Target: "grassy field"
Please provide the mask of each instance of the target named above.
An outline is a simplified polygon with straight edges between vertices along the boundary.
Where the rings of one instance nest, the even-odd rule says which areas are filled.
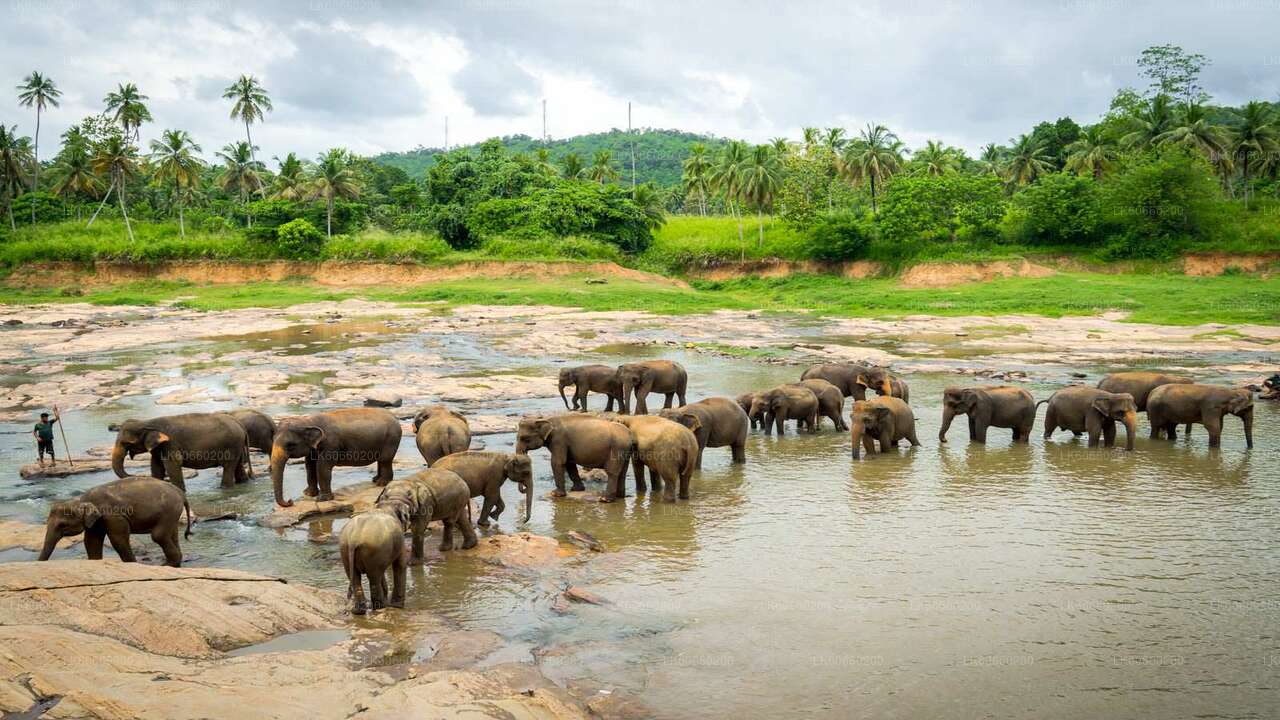
[[[946,288],[902,288],[895,279],[852,280],[827,276],[800,275],[776,279],[746,279],[718,282],[695,281],[690,288],[614,279],[604,284],[587,284],[585,275],[548,279],[515,278],[448,281],[417,287],[331,289],[303,282],[200,286],[177,283],[140,283],[74,294],[65,291],[0,288],[0,303],[78,302],[153,305],[177,301],[178,306],[208,310],[250,307],[284,307],[306,302],[357,297],[399,303],[572,305],[590,310],[645,310],[662,314],[689,314],[724,309],[755,309],[780,312],[809,311],[822,315],[891,317],[915,314],[988,316],[1030,314],[1054,317],[1097,314],[1109,310],[1126,311],[1132,321],[1166,324],[1233,323],[1280,324],[1280,279],[1229,276],[1200,278],[1177,275],[1110,275],[1087,273],[1065,273],[1046,278],[1013,278]]]

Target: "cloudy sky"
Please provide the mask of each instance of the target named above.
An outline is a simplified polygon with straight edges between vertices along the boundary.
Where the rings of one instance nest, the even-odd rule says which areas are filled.
[[[780,135],[796,137],[803,125],[856,127],[884,122],[912,148],[934,138],[972,150],[989,141],[1003,142],[1042,120],[1068,115],[1084,123],[1098,117],[1119,87],[1142,85],[1134,61],[1144,47],[1171,42],[1213,59],[1202,82],[1218,102],[1280,98],[1280,0],[1020,0],[882,0],[832,3],[773,0],[512,0],[239,2],[232,0],[0,0],[0,82],[12,88],[33,68],[52,76],[64,92],[62,106],[46,113],[42,135],[48,139],[86,115],[102,111],[102,97],[120,82],[137,82],[156,121],[143,129],[144,141],[170,126],[190,130],[207,153],[243,135],[220,92],[240,73],[257,74],[270,92],[276,109],[254,133],[262,157],[296,151],[308,157],[334,145],[365,154],[443,144],[446,115],[453,145],[497,135],[541,132],[541,100],[547,99],[549,132],[554,138],[626,126],[627,101],[633,102],[635,125],[681,129],[758,140]],[[31,134],[33,114],[13,101],[0,104],[0,121]]]

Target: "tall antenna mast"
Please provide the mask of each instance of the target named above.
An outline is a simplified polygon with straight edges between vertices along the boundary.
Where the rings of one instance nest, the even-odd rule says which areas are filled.
[[[634,190],[636,183],[635,148],[634,139],[632,132],[632,104],[629,100],[628,105],[628,134],[630,143],[631,165],[631,185]]]

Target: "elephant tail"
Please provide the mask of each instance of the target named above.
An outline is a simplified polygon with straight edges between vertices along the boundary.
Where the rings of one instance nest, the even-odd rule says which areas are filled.
[[[183,497],[184,507],[187,519],[187,523],[184,538],[190,538],[191,536],[192,518],[191,511],[188,499],[184,492]]]
[[[250,479],[254,479],[255,476],[250,455],[250,443],[247,434],[244,445],[244,457],[247,470],[247,475]]]
[[[1054,396],[1052,394],[1050,397],[1043,400],[1037,401],[1034,406],[1034,410],[1038,411],[1039,406],[1051,402]]]
[[[347,545],[346,550],[347,555],[346,560],[349,580],[347,598],[355,597],[357,584],[360,582],[360,575],[356,567],[356,551],[358,543],[352,542]]]

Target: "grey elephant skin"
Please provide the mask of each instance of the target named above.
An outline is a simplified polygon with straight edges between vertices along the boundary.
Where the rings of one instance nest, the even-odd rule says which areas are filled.
[[[1151,439],[1157,439],[1162,432],[1171,440],[1176,438],[1176,426],[1181,423],[1191,424],[1198,422],[1204,425],[1209,436],[1209,447],[1220,447],[1223,420],[1228,413],[1242,419],[1247,448],[1253,449],[1253,428],[1254,404],[1252,392],[1247,389],[1198,384],[1167,384],[1154,389],[1148,398],[1147,411],[1151,427]]]
[[[271,451],[276,425],[273,419],[264,413],[251,409],[236,409],[227,413],[237,420],[245,430],[250,448],[269,454]]]
[[[757,429],[763,419],[752,414],[753,408],[758,392],[748,392],[736,396],[735,401],[748,417],[751,430]]]
[[[185,492],[182,468],[198,469],[222,467],[222,487],[228,487],[247,481],[248,437],[242,425],[227,413],[189,413],[139,420],[131,419],[120,423],[111,456],[112,468],[117,477],[125,478],[124,460],[145,452],[151,455],[151,476],[158,479],[166,479]]]
[[[630,430],[634,440],[632,461],[638,495],[647,491],[644,479],[644,468],[649,468],[654,492],[662,491],[664,500],[674,502],[677,496],[682,499],[688,499],[692,473],[696,468],[699,449],[694,432],[701,424],[695,415],[684,415],[681,419],[689,425],[658,416],[636,415],[632,416],[619,416],[618,421]]]
[[[561,368],[558,379],[558,390],[567,410],[588,410],[588,394],[593,391],[607,396],[606,411],[613,411],[616,402],[620,412],[623,407],[622,388],[616,367],[600,364]],[[572,406],[565,395],[565,387],[574,386]]]
[[[872,368],[859,363],[823,363],[810,366],[801,374],[801,380],[821,379],[825,380],[838,388],[844,397],[853,397],[858,400],[865,399],[865,385],[861,385],[857,382],[859,377],[864,375]]]
[[[875,453],[877,442],[881,453],[891,452],[900,441],[906,439],[912,447],[920,445],[916,435],[914,414],[909,405],[898,397],[884,396],[870,400],[855,401],[851,409],[851,423],[852,457],[857,460],[860,456],[860,448],[864,448],[869,455]]]
[[[873,389],[881,396],[898,398],[905,402],[909,402],[910,391],[907,383],[889,372],[887,368],[877,367],[871,367],[856,380],[856,385],[864,389],[860,394],[855,394],[856,398],[860,400],[865,399],[865,389],[869,388]]]
[[[1058,391],[1046,401],[1040,401],[1037,405],[1048,402],[1045,421],[1044,438],[1049,441],[1056,430],[1065,429],[1077,434],[1088,433],[1088,447],[1097,447],[1101,438],[1106,447],[1114,447],[1117,420],[1126,427],[1126,450],[1133,450],[1136,431],[1136,404],[1132,395],[1125,393],[1112,393],[1095,388],[1083,386],[1072,386]]]
[[[567,414],[557,416],[525,418],[518,423],[515,450],[516,454],[526,455],[532,450],[545,447],[548,451],[555,485],[554,496],[565,497],[565,475],[572,480],[574,491],[586,490],[578,471],[579,467],[605,469],[608,479],[607,491],[600,497],[602,503],[625,497],[625,479],[632,452],[633,440],[630,430],[617,422],[590,415]]]
[[[532,460],[526,455],[486,451],[464,451],[443,457],[431,467],[454,472],[460,476],[468,486],[471,497],[482,496],[484,500],[477,524],[486,528],[490,523],[490,519],[497,521],[505,508],[501,493],[501,485],[509,479],[518,486],[525,499],[524,521],[528,521],[531,514],[533,498]]]
[[[187,522],[184,537],[190,537],[191,517],[185,494],[171,483],[152,478],[128,477],[94,487],[73,500],[54,503],[47,518],[45,539],[38,560],[48,561],[61,538],[85,533],[84,546],[89,560],[100,560],[103,556],[104,538],[108,539],[122,562],[136,562],[129,540],[132,534],[148,534],[163,550],[166,566],[181,567],[182,555],[179,539],[182,513],[186,510]]]
[[[788,383],[755,394],[750,415],[754,419],[759,419],[766,434],[771,434],[775,426],[779,436],[785,435],[785,422],[793,419],[797,421],[797,433],[803,426],[811,432],[817,432],[817,421],[820,407],[817,395],[807,386],[797,383]]]
[[[1024,389],[1012,386],[976,386],[972,387],[949,387],[944,390],[942,423],[938,437],[940,442],[945,443],[947,433],[956,415],[966,415],[968,419],[969,437],[972,442],[985,443],[988,429],[994,427],[1011,429],[1014,442],[1028,442],[1035,421],[1036,403],[1031,394]]]
[[[844,431],[849,429],[844,420],[844,396],[838,388],[827,381],[819,378],[803,379],[799,384],[813,391],[818,400],[819,405],[817,427],[821,426],[822,417],[830,418],[836,430]]]
[[[635,414],[647,414],[648,410],[646,397],[652,393],[665,394],[664,408],[673,407],[673,399],[678,396],[680,405],[687,404],[686,393],[688,379],[686,370],[676,362],[664,360],[655,360],[624,364],[617,367],[616,374],[622,397],[622,410],[624,414],[631,412],[630,397],[635,394]]]
[[[1186,377],[1155,372],[1137,371],[1108,374],[1098,383],[1097,388],[1114,393],[1127,393],[1133,396],[1137,410],[1141,412],[1147,411],[1147,404],[1150,393],[1159,386],[1170,384],[1191,384],[1195,381]]]
[[[745,444],[751,426],[747,413],[749,405],[744,409],[741,401],[720,397],[712,397],[674,408],[661,410],[658,416],[681,422],[693,431],[699,447],[696,467],[701,470],[703,454],[706,448],[731,447],[733,463],[745,463]],[[698,420],[698,425],[695,429],[681,419],[685,416],[692,416]]]
[[[294,504],[283,497],[283,475],[287,461],[292,458],[305,457],[307,484],[305,495],[320,500],[332,499],[332,469],[337,466],[359,467],[377,463],[376,484],[385,485],[393,479],[392,465],[403,433],[398,420],[388,410],[376,408],[348,408],[313,414],[280,423],[273,440],[270,463],[275,503],[285,508]]]
[[[470,447],[471,435],[468,422],[462,415],[442,405],[433,405],[420,410],[415,416],[413,423],[416,446],[428,466],[433,466],[439,459],[450,454],[465,451]]]

